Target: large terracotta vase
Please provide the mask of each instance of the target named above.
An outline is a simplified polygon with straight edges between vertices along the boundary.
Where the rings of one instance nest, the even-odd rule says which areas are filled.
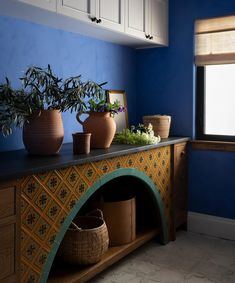
[[[61,147],[63,141],[64,133],[63,125],[62,121],[61,114],[58,110],[41,110],[36,113],[30,118],[28,122],[25,122],[23,129],[23,142],[27,151],[31,154],[38,155],[53,155],[58,153]]]
[[[111,117],[109,112],[88,112],[89,115],[85,121],[81,121],[80,118],[81,113],[77,113],[77,118],[78,122],[82,124],[83,128],[84,133],[91,133],[91,148],[109,148],[114,137],[116,130],[116,124],[113,118],[114,117]]]

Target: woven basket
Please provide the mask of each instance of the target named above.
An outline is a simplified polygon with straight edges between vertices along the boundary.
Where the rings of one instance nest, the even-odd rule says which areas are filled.
[[[149,123],[151,123],[153,127],[153,129],[155,136],[159,135],[162,138],[168,138],[169,134],[170,127],[171,121],[171,116],[161,115],[155,115],[151,116],[143,116],[143,121],[144,125],[148,126]]]
[[[96,263],[101,260],[103,254],[107,251],[109,243],[108,231],[104,220],[103,215],[101,210],[97,209],[86,216],[82,216],[76,217],[74,221],[70,226],[61,244],[59,252],[60,256],[66,261],[72,263],[84,265],[92,264]]]

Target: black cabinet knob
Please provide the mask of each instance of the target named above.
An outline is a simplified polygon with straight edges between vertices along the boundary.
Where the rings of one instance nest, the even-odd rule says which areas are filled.
[[[96,23],[101,23],[103,21],[100,19],[96,19]]]
[[[150,35],[145,34],[145,36],[147,39],[150,38]]]
[[[91,17],[91,21],[94,22],[96,21],[97,23],[97,18],[95,17]]]
[[[149,36],[149,39],[152,40],[153,38],[153,36]]]

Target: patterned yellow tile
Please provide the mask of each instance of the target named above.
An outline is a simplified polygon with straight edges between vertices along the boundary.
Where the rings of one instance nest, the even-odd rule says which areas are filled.
[[[128,168],[132,168],[135,167],[136,160],[135,155],[129,155],[125,161],[125,162],[124,166]]]
[[[66,168],[62,168],[58,170],[57,171],[60,176],[61,175],[62,178],[67,174],[68,170],[69,167],[64,167]]]
[[[59,187],[62,181],[59,175],[54,171],[52,171],[52,173],[50,175],[46,185],[50,192],[55,193],[56,191]]]
[[[28,199],[31,200],[39,193],[40,184],[37,179],[32,176],[28,178],[27,179],[24,185],[22,190],[23,190],[24,195],[27,196]]]
[[[48,222],[41,217],[38,222],[37,225],[34,230],[34,234],[42,241],[44,241],[48,236],[49,231],[51,226]]]
[[[70,197],[71,193],[72,193],[70,188],[65,184],[67,183],[62,183],[59,188],[55,196],[56,198],[62,205],[66,203]],[[78,186],[78,184],[75,189],[76,190]]]
[[[22,220],[23,226],[24,224],[29,231],[33,230],[35,226],[40,218],[40,216],[36,211],[36,210],[31,207],[27,208],[25,215]]]
[[[23,231],[25,230],[21,229],[21,248],[23,249],[26,243],[28,243],[29,239],[28,241],[28,237],[27,234]]]
[[[40,247],[40,244],[39,244],[32,239],[28,239],[27,243],[23,249],[22,250],[22,254],[25,258],[27,260],[31,262],[33,261]]]
[[[34,262],[35,266],[36,266],[41,270],[43,267],[46,261],[48,254],[49,253],[45,250],[41,248],[40,250],[39,248],[39,252]]]
[[[21,266],[20,264],[21,274],[21,281],[22,283],[27,281],[26,280],[25,278],[28,276],[29,272],[29,268],[27,263],[25,263],[22,259],[21,261]]]
[[[99,176],[99,175],[95,167],[90,163],[88,164],[82,168],[81,167],[77,168],[77,171],[79,168],[79,171],[78,171],[81,179],[82,179],[91,186],[97,179]]]
[[[24,214],[26,210],[28,207],[28,202],[23,198],[21,198],[21,214]]]
[[[111,168],[112,172],[114,170],[116,170],[121,168],[121,159],[119,157],[115,157],[115,158],[110,159]]]
[[[75,166],[76,170],[79,172],[80,176],[83,171],[84,170],[86,169],[87,165],[88,164],[79,164]]]
[[[53,221],[54,222],[55,222],[61,210],[61,207],[53,200],[52,199],[47,209],[46,215],[50,218],[49,219]]]
[[[89,187],[88,181],[87,183],[84,179],[80,178],[78,181],[77,185],[75,189],[75,193],[78,199],[79,198],[80,198],[82,194],[84,194],[86,192]]]
[[[27,274],[23,282],[26,283],[38,283],[40,280],[40,275],[33,270],[31,268],[27,273]]]
[[[46,189],[41,189],[40,192],[34,202],[36,206],[37,207],[41,210],[44,211],[45,209],[48,205],[50,201],[50,197],[51,198],[45,190]]]
[[[112,167],[109,160],[103,160],[93,163],[95,168],[98,168],[96,169],[98,172],[99,176],[101,176],[105,174],[106,174],[112,170]]]
[[[68,182],[69,186],[74,187],[75,187],[78,181],[78,180],[80,177],[77,170],[76,171],[75,167],[70,167],[72,168],[67,168],[67,173],[66,171],[65,180],[67,184]]]
[[[70,211],[75,205],[77,201],[77,198],[75,194],[72,194],[70,198],[68,204],[67,202],[66,208]]]
[[[41,172],[37,174],[37,178],[43,183],[45,183],[48,178],[50,173],[47,171],[45,172]]]
[[[60,213],[58,218],[57,219],[57,220],[54,225],[56,227],[58,227],[58,230],[63,223],[66,217],[69,213],[70,209],[66,210],[65,208],[63,209],[62,209]],[[68,206],[70,207],[70,202],[69,200]],[[71,201],[74,199],[72,195]]]
[[[53,227],[52,227],[49,232],[48,237],[46,241],[47,246],[50,248],[51,248],[54,243],[58,230],[57,230]]]

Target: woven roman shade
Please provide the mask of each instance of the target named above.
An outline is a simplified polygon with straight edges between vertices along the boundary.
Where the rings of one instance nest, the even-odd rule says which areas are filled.
[[[235,63],[235,16],[229,16],[225,17],[216,18],[201,20],[197,20],[195,24],[195,64],[199,66],[214,64],[224,64]]]

